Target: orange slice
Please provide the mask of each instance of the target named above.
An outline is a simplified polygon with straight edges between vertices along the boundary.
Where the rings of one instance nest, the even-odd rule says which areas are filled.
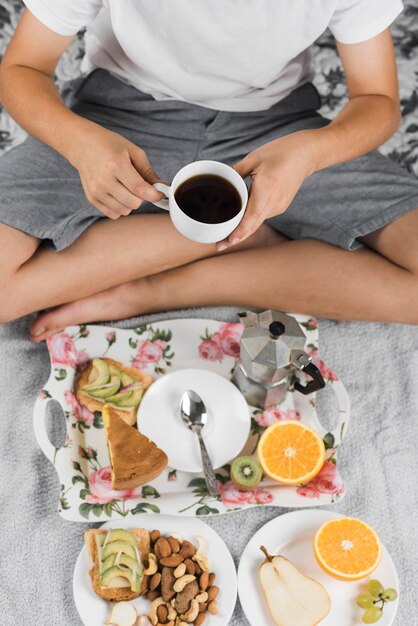
[[[265,473],[271,478],[281,483],[291,485],[305,483],[309,481],[318,474],[322,467],[325,459],[325,445],[319,434],[301,422],[290,420],[284,420],[276,422],[266,429],[260,439],[257,450],[260,462]]]
[[[350,581],[358,580],[368,576],[378,567],[382,554],[382,546],[376,533],[369,525],[362,521],[354,518],[340,518],[325,522],[317,532],[314,541],[314,552],[319,565],[329,574],[341,580]]]

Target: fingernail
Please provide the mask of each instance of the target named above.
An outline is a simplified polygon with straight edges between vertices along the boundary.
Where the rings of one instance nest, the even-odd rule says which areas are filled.
[[[227,249],[227,245],[225,244],[222,244],[218,245],[218,251],[220,252],[226,249]]]
[[[36,337],[44,333],[47,330],[43,327],[40,327],[31,334]]]
[[[234,237],[231,242],[232,245],[235,245],[239,243],[240,239],[238,237]]]

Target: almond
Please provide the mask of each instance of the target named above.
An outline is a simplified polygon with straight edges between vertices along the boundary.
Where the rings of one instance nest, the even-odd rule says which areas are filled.
[[[194,626],[201,626],[205,620],[206,618],[206,613],[199,613],[194,623]]]
[[[186,570],[188,574],[195,575],[196,571],[196,566],[194,562],[190,559],[186,559],[184,562],[186,567]]]
[[[153,544],[160,538],[161,534],[159,530],[154,530],[150,532],[150,540],[151,544]]]
[[[180,550],[180,555],[185,559],[187,559],[193,557],[196,553],[196,549],[190,541],[184,540],[183,544]]]
[[[210,602],[216,598],[219,592],[219,589],[215,584],[207,589],[208,595],[208,601]]]
[[[167,621],[168,611],[166,606],[164,605],[160,605],[157,609],[157,615],[159,622],[163,624]]]
[[[183,562],[183,557],[179,554],[171,554],[173,555],[163,558],[160,559],[160,565],[167,567],[173,567],[175,568]]]
[[[152,576],[152,577],[150,581],[149,586],[150,591],[154,591],[159,585],[161,581],[161,574],[158,572]]]
[[[206,612],[208,608],[208,604],[206,603],[200,603],[199,606],[199,611],[200,613],[204,613]]]
[[[213,586],[216,578],[216,574],[213,572],[212,571],[209,575],[209,586]]]
[[[199,579],[199,584],[200,588],[202,591],[206,591],[209,585],[209,573],[206,571],[202,573]]]
[[[162,558],[166,558],[170,556],[171,554],[171,548],[169,543],[167,539],[163,537],[160,537],[157,541],[154,547],[155,554],[156,554],[158,559],[161,560]]]
[[[180,544],[178,540],[174,537],[173,536],[169,536],[167,539],[170,545],[173,554],[174,553],[175,554],[179,552],[180,550]]]
[[[153,601],[160,596],[160,594],[158,590],[147,591],[146,597],[148,600],[152,602]]]

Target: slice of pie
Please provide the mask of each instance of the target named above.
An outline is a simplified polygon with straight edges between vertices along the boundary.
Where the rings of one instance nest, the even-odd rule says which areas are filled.
[[[135,428],[126,423],[113,408],[106,405],[103,408],[103,418],[110,459],[112,484],[113,489],[130,489],[148,483],[161,474],[168,462],[167,455],[153,442]]]

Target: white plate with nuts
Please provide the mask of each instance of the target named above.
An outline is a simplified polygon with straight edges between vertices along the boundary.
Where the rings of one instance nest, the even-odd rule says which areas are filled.
[[[151,533],[151,553],[157,556],[150,559],[148,566],[150,574],[149,585],[153,586],[158,583],[153,591],[130,602],[138,613],[138,620],[134,625],[148,622],[139,620],[139,616],[146,615],[151,618],[149,624],[170,624],[168,617],[174,618],[171,622],[176,625],[184,622],[189,625],[226,626],[233,613],[237,596],[237,580],[236,569],[231,555],[226,545],[214,530],[198,518],[180,518],[173,516],[141,514],[104,523],[102,529],[123,529],[144,528],[150,532],[156,530],[165,538],[171,535],[180,543],[184,556],[188,556],[184,551],[190,542],[197,552],[182,560],[180,567],[174,563],[174,552],[166,556],[164,551],[165,541],[159,544],[155,541],[157,533]],[[116,604],[104,600],[95,594],[92,588],[88,572],[91,564],[85,545],[81,551],[76,563],[73,579],[73,591],[75,603],[82,622],[87,626],[104,626],[111,616],[112,609]],[[163,582],[158,575],[163,566],[166,571],[168,566],[172,572],[172,581],[166,580],[163,593]],[[173,613],[185,599],[188,606],[181,609],[180,614],[187,617],[186,621]],[[164,604],[161,598],[163,594],[171,594],[171,600],[165,603],[168,611],[158,608]],[[163,611],[165,622],[155,619],[156,614],[161,617]],[[186,585],[189,592],[189,598],[183,598]],[[154,578],[152,585],[151,569],[155,569]]]

